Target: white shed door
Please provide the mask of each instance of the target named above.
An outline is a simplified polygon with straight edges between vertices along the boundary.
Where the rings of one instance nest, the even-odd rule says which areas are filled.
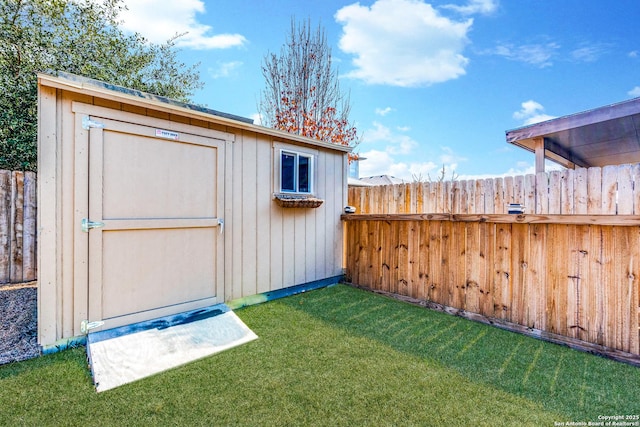
[[[224,208],[224,141],[203,136],[101,117],[85,117],[96,123],[89,131],[88,176],[88,227],[88,255],[88,321],[104,321],[104,329],[203,307],[223,301],[223,244],[221,218]]]

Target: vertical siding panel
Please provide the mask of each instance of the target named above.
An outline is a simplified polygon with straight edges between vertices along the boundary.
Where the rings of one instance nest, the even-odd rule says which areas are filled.
[[[0,284],[7,283],[11,281],[10,272],[10,258],[11,248],[10,244],[11,206],[11,172],[3,170],[0,173]]]
[[[242,207],[240,216],[241,220],[241,245],[240,249],[241,253],[241,280],[242,296],[248,296],[258,294],[256,271],[257,273],[257,235],[258,231],[257,226],[258,219],[257,210],[257,181],[266,177],[257,177],[257,134],[243,131],[242,136],[243,153],[242,158],[244,171],[242,180],[241,201]]]
[[[40,87],[38,99],[38,112],[40,120],[38,122],[38,202],[37,221],[39,229],[38,240],[38,343],[51,343],[59,339],[57,326],[59,317],[56,283],[58,274],[59,258],[56,249],[58,240],[57,215],[58,178],[56,161],[58,149],[58,128],[56,120],[56,112],[57,98],[55,89]],[[4,176],[0,174],[0,183],[4,183]],[[0,210],[0,216],[5,211]]]
[[[256,164],[256,173],[257,179],[256,194],[257,210],[255,219],[256,223],[257,237],[256,235],[257,289],[257,293],[263,293],[272,289],[271,275],[272,265],[272,253],[270,250],[270,242],[273,238],[270,224],[276,219],[272,217],[272,205],[276,204],[272,201],[273,185],[273,175],[275,171],[270,140],[262,138],[257,139]]]
[[[326,189],[330,188],[328,182],[332,178],[329,171],[333,172],[333,156],[325,152],[321,152],[322,164],[318,158],[317,172],[316,193],[318,197],[325,201],[319,208],[314,209],[316,218],[315,228],[314,232],[315,236],[316,254],[314,261],[317,267],[316,276],[314,280],[331,276],[334,268],[334,261],[335,257],[326,255],[330,254],[327,249],[327,238],[331,236],[330,231],[335,229],[331,216],[327,214],[327,207],[331,205],[336,195]],[[335,193],[341,193],[341,187],[332,187],[336,189]],[[342,233],[342,223],[341,226],[340,233]],[[342,193],[338,196],[342,197]]]
[[[244,170],[244,149],[245,145],[241,133],[233,144],[233,160],[232,173],[233,179],[232,204],[231,211],[233,219],[230,227],[232,232],[231,246],[232,272],[232,276],[229,281],[231,294],[230,299],[237,299],[243,297],[243,267],[242,263],[243,251],[243,221],[244,217],[243,208],[244,204],[243,201],[244,197],[242,193],[245,185],[244,180],[246,174]]]

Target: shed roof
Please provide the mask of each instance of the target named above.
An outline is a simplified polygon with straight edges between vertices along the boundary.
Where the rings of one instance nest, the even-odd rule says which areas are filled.
[[[507,142],[535,152],[537,147],[544,146],[544,157],[552,160],[566,167],[591,167],[640,162],[640,97],[629,100],[511,130],[505,132]]]
[[[98,97],[106,99],[147,108],[151,108],[169,113],[198,119],[270,136],[294,142],[345,152],[351,152],[353,147],[335,144],[274,129],[254,124],[252,119],[247,118],[214,110],[193,104],[184,103],[167,98],[107,83],[97,80],[62,72],[56,72],[55,75],[42,73],[38,74],[38,80],[40,85]]]

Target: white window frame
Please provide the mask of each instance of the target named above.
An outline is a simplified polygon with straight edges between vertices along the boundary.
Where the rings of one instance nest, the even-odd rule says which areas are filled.
[[[317,179],[317,167],[318,151],[304,147],[295,146],[290,144],[274,143],[274,163],[275,167],[274,180],[274,193],[311,196],[315,195]],[[283,153],[291,154],[296,156],[294,171],[295,191],[282,189],[282,176],[283,170],[282,157]],[[310,167],[309,174],[309,191],[299,192],[298,159],[301,157],[305,157],[310,159],[309,165]]]

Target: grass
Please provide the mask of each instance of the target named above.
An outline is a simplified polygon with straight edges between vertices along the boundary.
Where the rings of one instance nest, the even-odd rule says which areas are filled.
[[[439,426],[538,426],[570,421],[598,421],[598,415],[634,415],[640,413],[640,369],[437,312],[433,312],[341,285],[238,310],[238,315],[260,336],[259,340],[167,372],[98,395],[93,389],[82,348],[0,367],[0,425],[80,425],[113,426],[124,425],[361,426]]]

